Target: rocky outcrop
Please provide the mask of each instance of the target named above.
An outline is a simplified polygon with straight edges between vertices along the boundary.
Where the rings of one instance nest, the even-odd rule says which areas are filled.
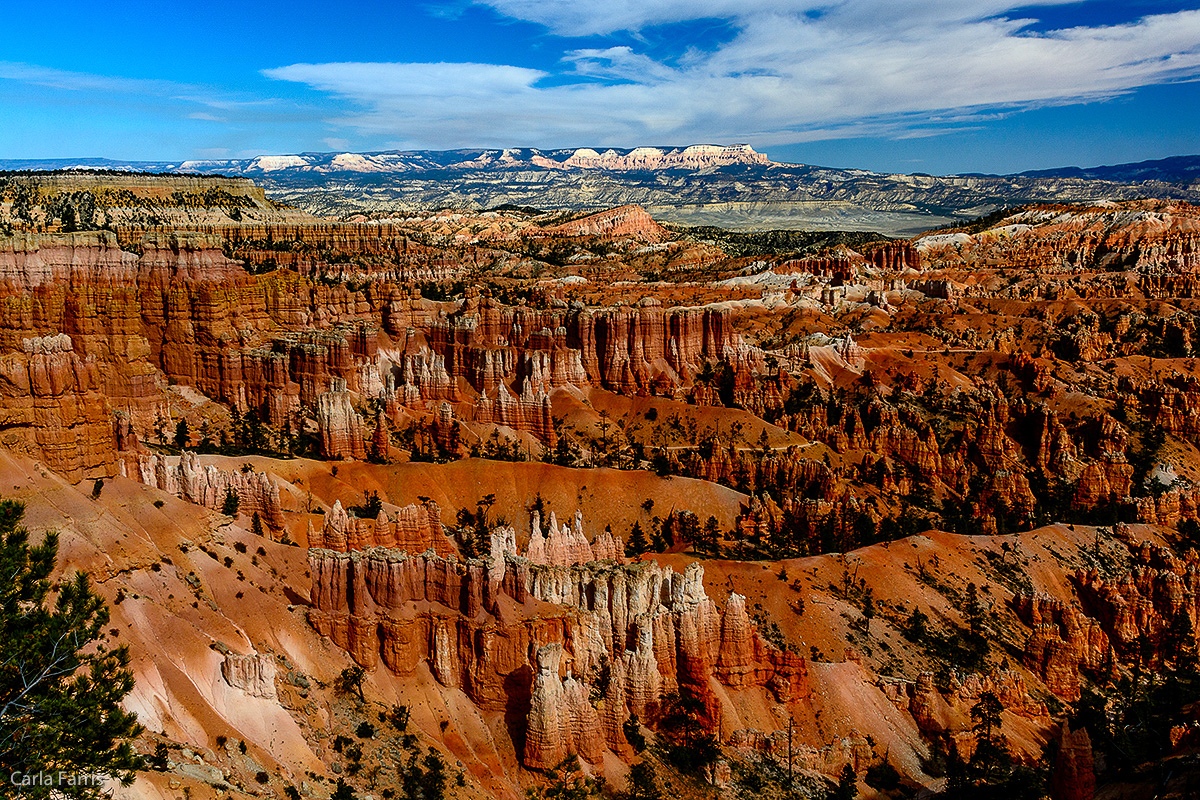
[[[557,441],[557,435],[553,422],[551,397],[543,391],[535,393],[528,388],[520,397],[513,395],[502,383],[497,386],[495,399],[490,398],[485,394],[481,394],[474,407],[474,421],[483,424],[503,425],[519,431],[530,432],[544,443],[546,447],[553,448]]]
[[[71,338],[64,334],[24,339],[21,352],[0,356],[0,446],[29,455],[72,480],[113,475],[116,470],[114,419],[103,391],[104,385],[99,366],[95,358],[82,358],[74,352]]]
[[[720,360],[737,341],[727,308],[709,307],[663,309],[658,299],[645,298],[636,309],[620,308],[593,311],[579,308],[565,312],[503,307],[490,297],[468,296],[454,313],[433,319],[425,336],[427,346],[439,356],[449,379],[465,378],[478,392],[493,392],[502,382],[518,379],[522,395],[582,381],[631,394],[648,392],[660,378],[673,388],[684,385],[706,360]]]
[[[1068,724],[1063,722],[1058,741],[1058,749],[1051,777],[1051,796],[1056,800],[1093,800],[1095,793],[1095,777],[1092,745],[1086,727],[1072,732]]]
[[[394,520],[382,510],[374,520],[350,516],[339,501],[326,513],[322,527],[310,535],[309,547],[322,548],[344,552],[382,547],[417,554],[432,551],[440,555],[451,555],[457,550],[445,533],[441,520],[440,507],[430,499],[423,504],[411,504],[399,509]]]
[[[247,516],[257,514],[264,525],[273,532],[282,532],[285,526],[278,483],[264,472],[220,469],[214,465],[202,465],[194,453],[184,451],[179,458],[154,454],[135,455],[131,464],[124,458],[120,464],[122,472],[144,484],[169,493],[188,501],[215,510],[222,510],[227,492],[232,491],[238,496],[238,513]]]
[[[42,234],[24,233],[0,240],[0,283],[22,291],[31,291],[46,284],[91,281],[107,283],[132,283],[138,276],[138,256],[119,248],[116,235],[108,230],[82,233],[58,234]]]
[[[1144,275],[1143,285],[1149,294],[1166,282],[1162,277],[1192,274],[1200,267],[1200,224],[1192,207],[1153,200],[1102,207],[1034,207],[998,221],[992,228],[976,233],[931,233],[918,238],[914,244],[930,267],[972,264],[1049,267],[1060,272],[1081,271],[1110,272],[1133,269]]]
[[[583,533],[582,512],[576,511],[572,527],[564,523],[559,526],[555,512],[550,512],[547,529],[543,535],[540,512],[534,511],[530,536],[524,557],[534,564],[553,566],[569,566],[575,564],[586,564],[595,561],[621,561],[623,551],[619,540],[610,532],[601,532],[593,542],[589,543]]]
[[[1145,544],[1131,545],[1135,564],[1128,573],[1110,581],[1105,580],[1094,570],[1076,572],[1074,578],[1081,598],[1091,608],[1110,639],[1117,654],[1129,660],[1154,663],[1175,658],[1180,646],[1180,637],[1190,636],[1193,647],[1197,641],[1193,620],[1197,619],[1198,606],[1197,599],[1200,594],[1200,565],[1193,550],[1185,559],[1177,558],[1170,550]]]
[[[525,740],[524,763],[529,769],[547,769],[557,766],[567,755],[577,755],[591,763],[599,763],[605,749],[604,733],[598,713],[589,701],[587,685],[568,674],[565,682],[560,676],[560,663],[563,651],[562,645],[553,643],[538,648],[535,659],[535,668]]]
[[[621,566],[598,562],[557,566],[538,565],[516,554],[512,529],[497,529],[488,560],[459,562],[427,553],[414,556],[383,548],[344,553],[314,548],[308,553],[313,581],[311,623],[366,667],[382,661],[390,670],[407,675],[426,661],[445,685],[459,685],[483,708],[502,708],[511,701],[511,682],[524,672],[531,684],[530,735],[524,748],[529,764],[540,768],[573,751],[590,761],[613,742],[622,751],[620,726],[631,712],[653,721],[665,692],[686,691],[702,699],[712,720],[719,718],[721,705],[712,680],[742,691],[763,687],[783,702],[808,696],[807,665],[801,657],[774,649],[762,639],[735,595],[722,615],[703,591],[703,567],[692,563],[682,575],[649,562]],[[590,684],[609,665],[602,714],[592,705]],[[511,603],[536,605],[539,613],[515,616],[504,611]]]
[[[230,686],[243,691],[250,696],[272,700],[276,698],[276,688],[275,684],[276,670],[275,658],[271,655],[254,653],[247,655],[229,653],[225,655],[221,668],[222,677]]]
[[[882,687],[889,698],[897,707],[908,712],[923,734],[931,738],[943,738],[952,742],[962,758],[969,758],[974,744],[972,710],[984,693],[990,693],[999,700],[1004,710],[1041,726],[1050,724],[1050,713],[1045,704],[1032,698],[1023,676],[1012,670],[998,670],[985,675],[952,670],[945,677],[945,684],[939,687],[934,672],[922,672],[915,681],[889,682]]]
[[[330,460],[345,459],[366,460],[367,454],[364,424],[361,416],[354,408],[352,395],[346,389],[344,381],[334,379],[331,391],[321,394],[317,399],[316,415],[322,443],[322,452],[325,458]]]
[[[526,228],[523,232],[527,235],[535,235],[575,237],[582,236],[598,237],[603,240],[630,238],[649,243],[657,243],[670,239],[670,233],[660,226],[642,207],[635,205],[625,205],[586,216],[560,224],[540,229]]]
[[[1071,703],[1080,698],[1081,671],[1097,672],[1113,661],[1109,639],[1097,621],[1088,617],[1076,606],[1064,601],[1043,595],[1014,597],[1013,604],[1018,616],[1034,630],[1026,643],[1024,653],[1024,664],[1041,677],[1051,692]]]

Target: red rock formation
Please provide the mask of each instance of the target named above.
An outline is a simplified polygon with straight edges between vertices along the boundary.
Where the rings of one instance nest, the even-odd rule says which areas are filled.
[[[275,678],[276,674],[275,658],[271,655],[254,653],[247,655],[229,653],[225,655],[221,668],[222,677],[232,687],[243,690],[250,696],[274,700],[276,696]]]
[[[153,454],[139,454],[131,466],[125,459],[120,464],[122,472],[142,483],[172,494],[190,502],[218,511],[223,507],[226,494],[230,489],[238,495],[238,514],[249,516],[257,513],[265,526],[273,532],[283,531],[285,523],[282,510],[278,483],[263,472],[234,470],[224,471],[211,464],[203,467],[195,454],[185,451],[178,458]]]
[[[563,524],[559,527],[555,512],[550,512],[547,532],[542,533],[540,512],[535,511],[532,518],[531,533],[524,557],[534,564],[556,566],[567,566],[607,560],[623,561],[621,542],[608,531],[597,535],[590,545],[583,533],[582,513],[576,510],[573,527]]]
[[[367,456],[363,422],[362,418],[354,408],[351,394],[346,390],[344,382],[335,379],[331,391],[320,395],[317,399],[316,415],[322,440],[322,451],[326,459],[350,459],[365,460]]]
[[[72,480],[111,475],[117,470],[113,418],[104,394],[99,367],[95,359],[82,359],[73,351],[71,338],[65,334],[24,340],[22,352],[0,357],[0,444],[11,450],[30,455]]]
[[[774,266],[772,270],[779,274],[788,274],[801,273],[830,278],[834,287],[847,283],[853,283],[861,270],[866,267],[867,262],[863,255],[845,246],[839,246],[817,255],[791,259]]]
[[[325,517],[321,530],[312,532],[309,547],[329,549],[344,552],[380,547],[404,551],[414,555],[431,550],[440,555],[451,555],[457,551],[445,533],[440,516],[440,507],[430,499],[422,505],[411,504],[398,510],[396,520],[391,520],[383,510],[375,520],[351,517],[337,500]]]
[[[1080,670],[1098,671],[1112,659],[1109,639],[1097,621],[1084,615],[1078,607],[1046,596],[1017,596],[1012,602],[1020,618],[1034,630],[1025,646],[1024,663],[1041,677],[1053,693],[1069,702],[1077,701],[1080,696]]]
[[[921,260],[919,251],[909,242],[888,242],[877,245],[861,248],[864,258],[875,267],[882,270],[899,272],[908,269],[921,270]]]
[[[1183,617],[1194,621],[1199,610],[1196,597],[1200,596],[1200,568],[1192,553],[1188,559],[1178,559],[1167,548],[1156,548],[1144,544],[1137,546],[1131,545],[1135,558],[1135,565],[1129,573],[1111,582],[1106,581],[1095,571],[1076,571],[1075,579],[1081,598],[1092,608],[1119,655],[1131,660],[1150,658],[1153,662],[1173,658],[1178,646],[1170,643],[1172,626]],[[1149,643],[1152,652],[1146,653],[1143,643]]]
[[[524,764],[531,769],[547,769],[557,766],[567,755],[578,755],[590,763],[599,763],[606,747],[600,716],[589,701],[588,686],[568,674],[565,682],[558,676],[563,649],[557,642],[538,648],[535,662],[536,670],[533,682],[524,753]]]
[[[715,678],[734,688],[768,687],[781,702],[808,696],[807,667],[803,659],[768,646],[732,598],[723,619],[703,591],[703,568],[692,563],[682,576],[647,561],[621,567],[599,563],[545,567],[516,555],[512,529],[498,529],[492,537],[491,557],[484,562],[444,560],[432,554],[413,556],[382,548],[344,553],[323,549],[309,549],[313,584],[310,622],[366,667],[382,661],[395,672],[409,674],[422,660],[429,661],[440,681],[452,686],[456,680],[482,708],[501,708],[511,700],[505,685],[518,670],[532,669],[531,656],[547,645],[557,645],[572,678],[562,683],[549,655],[539,662],[533,688],[531,735],[525,751],[531,766],[553,765],[567,751],[592,759],[609,743],[622,750],[620,727],[631,711],[646,721],[654,719],[663,693],[683,688],[704,700],[713,720],[720,715],[720,704],[709,683]],[[603,715],[589,705],[587,683],[606,661],[611,669]],[[538,614],[513,618],[502,611],[506,603],[541,603]]]
[[[382,408],[377,409],[370,450],[372,460],[385,462],[390,459],[391,449],[391,436],[384,411]]]
[[[1142,200],[1111,207],[1080,208],[1064,206],[1034,207],[1017,213],[995,224],[1005,235],[984,231],[978,234],[956,233],[931,233],[917,239],[914,244],[928,267],[973,264],[993,264],[1065,271],[1077,270],[1112,272],[1123,269],[1136,270],[1143,274],[1142,287],[1147,293],[1163,287],[1181,297],[1179,289],[1169,278],[1194,274],[1200,266],[1200,222],[1191,206]]]
[[[593,236],[605,240],[623,238],[631,238],[650,243],[661,242],[671,238],[670,233],[657,224],[641,206],[627,205],[602,211],[557,225],[544,228],[524,228],[521,233],[530,236],[557,236],[566,237]]]
[[[551,449],[557,443],[557,435],[553,422],[551,397],[544,392],[534,393],[528,383],[524,393],[519,397],[513,395],[502,382],[497,388],[495,400],[482,393],[474,406],[474,421],[478,423],[502,425],[520,431],[529,431]]]
[[[1093,800],[1095,793],[1095,779],[1092,746],[1086,727],[1073,732],[1064,721],[1059,737],[1059,745],[1051,780],[1051,794],[1054,800]]]

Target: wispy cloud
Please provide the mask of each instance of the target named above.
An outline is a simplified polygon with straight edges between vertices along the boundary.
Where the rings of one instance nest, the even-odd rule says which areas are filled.
[[[97,92],[134,95],[160,95],[167,96],[184,91],[197,91],[196,87],[164,80],[128,78],[68,71],[25,63],[0,61],[0,80],[10,80],[52,89],[76,92]]]
[[[1035,107],[1112,97],[1145,85],[1195,78],[1200,71],[1200,11],[1154,15],[1126,24],[1031,32],[1026,20],[1005,19],[1015,4],[1001,0],[844,0],[832,4],[783,0],[614,0],[601,4],[585,0],[487,0],[483,3],[510,17],[545,25],[553,34],[575,36],[641,31],[659,25],[716,17],[735,30],[729,41],[671,64],[629,45],[563,50],[560,68],[552,72],[497,64],[457,63],[363,63],[297,64],[264,71],[267,77],[303,84],[344,100],[344,111],[327,120],[335,128],[370,136],[383,135],[409,146],[624,144],[646,142],[745,141],[767,145],[860,135],[926,136],[977,125],[992,116]]]

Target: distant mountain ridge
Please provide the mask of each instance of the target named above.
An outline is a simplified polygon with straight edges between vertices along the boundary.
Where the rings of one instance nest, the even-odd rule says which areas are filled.
[[[533,148],[394,151],[367,153],[310,153],[260,156],[249,159],[144,162],[101,159],[0,160],[0,169],[38,170],[75,168],[222,175],[252,178],[276,199],[313,214],[328,216],[385,215],[421,208],[485,209],[507,204],[553,209],[585,210],[639,204],[661,221],[742,229],[876,230],[894,235],[906,235],[1007,207],[1034,202],[1093,202],[1151,197],[1200,203],[1200,154],[1094,168],[1067,167],[1008,175],[933,175],[877,172],[775,162],[747,145],[695,145],[683,147],[539,149]]]
[[[343,173],[362,174],[403,173],[437,170],[505,170],[519,168],[566,170],[656,171],[667,169],[695,170],[738,165],[780,166],[748,145],[700,145],[668,147],[542,149],[532,148],[385,151],[362,153],[340,153],[326,152],[259,156],[247,159],[220,159],[155,162],[124,161],[99,158],[71,159],[0,160],[0,169],[38,170],[79,168],[212,174],[247,176],[278,173],[331,174]]]
[[[1051,169],[1027,171],[1019,174],[1030,177],[1065,177],[1135,183],[1133,182],[1153,181],[1194,185],[1200,183],[1200,155],[1189,155],[1131,163],[1084,168],[1076,167],[1064,167]]]

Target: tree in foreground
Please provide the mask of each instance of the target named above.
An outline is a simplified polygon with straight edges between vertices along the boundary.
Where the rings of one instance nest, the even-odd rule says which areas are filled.
[[[118,704],[134,688],[127,647],[109,649],[104,631],[110,616],[105,601],[94,593],[83,572],[52,587],[50,579],[58,551],[58,536],[51,531],[40,545],[31,547],[27,530],[22,526],[25,505],[15,500],[0,500],[0,637],[0,772],[7,781],[12,774],[62,773],[110,777],[128,786],[143,763],[128,741],[142,732],[135,715],[122,710]],[[51,797],[94,798],[106,797],[101,786],[34,786],[19,788],[16,796],[38,800]]]

